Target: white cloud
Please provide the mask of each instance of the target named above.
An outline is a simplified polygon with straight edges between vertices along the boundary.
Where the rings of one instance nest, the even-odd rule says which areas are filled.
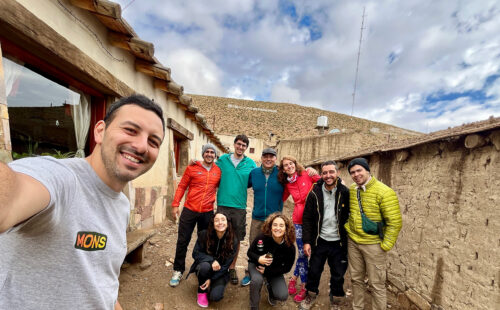
[[[243,99],[248,100],[254,100],[254,98],[249,96],[245,96],[242,91],[240,87],[236,86],[233,86],[227,91],[225,96],[229,98]]]
[[[219,96],[224,94],[220,81],[221,72],[215,63],[197,50],[189,49],[180,49],[172,52],[168,55],[167,60],[172,70],[172,75],[175,81],[184,86],[185,92],[206,95]]]
[[[293,89],[285,85],[286,84],[275,84],[272,89],[271,94],[271,101],[277,102],[294,103],[299,103],[301,102],[301,98],[300,91],[296,89]]]

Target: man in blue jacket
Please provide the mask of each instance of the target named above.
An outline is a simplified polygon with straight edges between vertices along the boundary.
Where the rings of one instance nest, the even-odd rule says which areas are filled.
[[[278,180],[278,167],[276,166],[277,154],[273,148],[267,148],[263,150],[261,160],[262,163],[260,167],[253,169],[250,173],[248,181],[248,187],[252,187],[254,194],[254,208],[253,208],[249,242],[251,244],[261,231],[262,226],[267,217],[274,212],[281,212],[283,208],[283,204],[282,197],[284,189],[282,185]],[[242,287],[248,285],[251,281],[250,277],[247,273],[241,282]]]

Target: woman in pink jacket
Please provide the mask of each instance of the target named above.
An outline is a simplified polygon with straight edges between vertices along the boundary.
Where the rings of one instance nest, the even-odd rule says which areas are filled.
[[[305,285],[307,281],[308,260],[303,250],[302,233],[302,217],[307,196],[314,183],[321,178],[314,169],[310,170],[312,177],[309,173],[302,165],[298,164],[295,158],[291,156],[284,156],[281,160],[279,170],[278,179],[284,185],[283,202],[291,195],[294,201],[294,209],[292,218],[295,227],[296,237],[296,241],[298,249],[298,257],[293,275],[288,284],[288,290],[290,295],[296,294],[294,298],[294,302],[300,302],[305,298],[306,292]],[[301,289],[297,295],[296,285],[298,276],[300,276],[301,282]]]

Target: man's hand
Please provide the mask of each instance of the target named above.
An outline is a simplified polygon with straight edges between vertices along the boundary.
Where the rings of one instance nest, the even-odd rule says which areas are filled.
[[[189,161],[189,165],[192,165],[190,166],[195,165],[196,165],[197,160],[196,159],[192,159]]]
[[[209,288],[211,281],[210,279],[207,279],[200,287],[201,290],[205,290]]]
[[[221,267],[217,260],[214,260],[213,264],[212,262],[212,269],[215,271],[217,271],[221,269]]]
[[[304,244],[303,248],[304,254],[308,257],[312,256],[311,255],[311,248],[310,244],[306,244],[308,243]]]
[[[172,215],[175,222],[178,217],[179,217],[180,213],[179,207],[176,207],[172,206]]]
[[[316,171],[315,169],[311,167],[308,167],[306,168],[305,169],[310,177],[317,175],[318,175],[317,169]]]

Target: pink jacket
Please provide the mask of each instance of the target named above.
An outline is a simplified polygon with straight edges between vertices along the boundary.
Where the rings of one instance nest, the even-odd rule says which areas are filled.
[[[311,189],[313,184],[318,181],[321,177],[318,175],[311,177],[308,175],[307,171],[304,170],[294,183],[287,183],[284,190],[283,197],[283,202],[291,195],[294,201],[294,209],[292,219],[294,224],[302,224],[302,218],[306,199],[308,194]]]

